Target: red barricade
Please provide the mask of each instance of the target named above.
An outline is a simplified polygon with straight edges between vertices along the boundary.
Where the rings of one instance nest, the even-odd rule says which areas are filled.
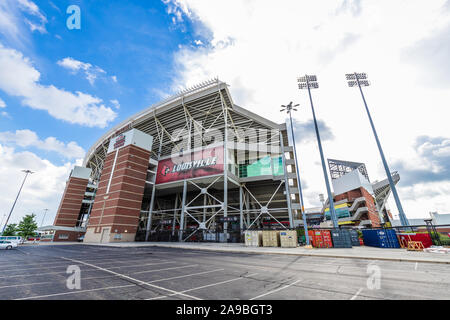
[[[399,241],[400,244],[402,248],[407,248],[408,246],[408,242],[410,241],[421,242],[425,248],[432,247],[433,243],[429,234],[427,233],[398,233]]]

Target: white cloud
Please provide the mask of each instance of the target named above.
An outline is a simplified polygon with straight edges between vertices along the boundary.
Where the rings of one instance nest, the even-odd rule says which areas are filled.
[[[116,109],[120,109],[120,104],[118,100],[117,99],[113,99],[109,101],[114,105],[112,106]]]
[[[36,154],[27,151],[21,152],[17,152],[14,148],[5,146],[0,143],[0,190],[2,190],[2,197],[0,197],[0,219],[2,219],[4,214],[8,214],[23,180],[24,174],[21,170],[26,169],[30,169],[36,173],[29,175],[20,196],[9,223],[17,223],[25,215],[34,212],[37,216],[38,225],[40,226],[43,216],[43,209],[48,208],[49,210],[45,219],[44,224],[52,224],[65,186],[65,182],[75,162],[68,162],[61,166],[58,166],[45,159],[40,158]],[[80,163],[81,160],[74,161]]]
[[[6,107],[6,103],[0,98],[0,108],[5,108]]]
[[[26,27],[33,32],[37,30],[41,33],[47,33],[45,26],[47,22],[46,17],[35,3],[29,0],[2,0],[0,3],[0,34],[4,34],[5,38],[17,43],[20,43],[24,40]]]
[[[44,85],[39,82],[40,78],[40,73],[33,66],[30,60],[14,49],[7,48],[0,44],[0,79],[0,89],[6,93],[13,96],[21,97],[23,105],[29,106],[34,109],[44,110],[57,119],[64,120],[70,123],[79,124],[91,127],[97,126],[103,128],[116,117],[116,113],[110,108],[104,106],[101,99],[79,91],[74,93],[61,89],[57,88],[53,85]]]
[[[33,131],[27,129],[23,130],[17,130],[14,132],[0,132],[0,142],[7,144],[12,143],[15,145],[22,147],[34,147],[42,150],[55,152],[67,159],[81,158],[85,156],[85,152],[76,142],[72,141],[66,144],[58,140],[54,137],[48,137],[44,140],[39,139],[38,135]]]
[[[111,76],[111,80],[112,79],[114,83],[117,83],[117,76],[113,75],[115,76]]]
[[[95,82],[95,81],[100,74],[106,74],[106,71],[97,66],[93,66],[93,65],[89,63],[85,63],[74,59],[70,57],[67,57],[63,59],[58,61],[57,60],[57,64],[65,68],[71,70],[74,74],[81,70],[84,74],[86,78],[92,86]],[[113,81],[117,81],[114,75]]]
[[[381,0],[374,2],[354,0],[328,1],[286,0],[281,3],[268,0],[214,1],[184,0],[167,0],[168,12],[174,15],[177,23],[185,23],[178,16],[180,12],[195,25],[195,37],[204,43],[202,47],[182,46],[175,56],[176,71],[173,77],[173,91],[217,76],[228,83],[236,103],[274,121],[284,122],[284,116],[278,112],[278,107],[290,101],[300,102],[301,108],[294,116],[304,122],[312,118],[307,92],[297,90],[296,78],[306,73],[318,75],[320,88],[312,92],[318,119],[322,120],[332,129],[335,139],[323,142],[325,157],[366,163],[372,180],[382,179],[384,174],[377,148],[358,91],[347,87],[344,74],[356,71],[368,73],[372,86],[366,89],[366,97],[386,155],[391,164],[403,159],[416,156],[414,144],[416,137],[422,135],[450,137],[450,131],[448,126],[450,90],[429,85],[433,80],[423,79],[423,65],[405,59],[405,51],[425,39],[433,36],[432,43],[439,43],[435,35],[442,35],[442,41],[448,41],[448,27],[450,23],[450,12],[444,8],[445,1],[400,0],[396,1]],[[299,143],[298,148],[303,177],[308,183],[307,194],[324,193],[325,187],[316,144]],[[404,201],[405,212],[412,218],[425,216],[429,213],[423,209],[427,204],[431,208],[436,202],[430,197],[425,202],[419,197],[415,200]],[[401,179],[399,186],[400,197],[407,197],[408,190]],[[306,201],[308,206],[319,205],[318,196],[316,201]],[[433,52],[426,52],[427,59],[433,59]],[[448,65],[441,65],[442,70],[448,69]]]

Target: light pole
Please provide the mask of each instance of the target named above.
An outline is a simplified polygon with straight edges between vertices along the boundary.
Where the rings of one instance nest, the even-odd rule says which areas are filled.
[[[4,218],[6,217],[6,213],[5,213],[2,218],[2,220],[0,224],[1,227],[3,224]]]
[[[370,84],[367,78],[367,73],[355,73],[350,74],[346,74],[346,78],[348,82],[349,87],[353,87],[357,86],[359,88],[365,107],[370,123],[380,154],[383,164],[395,201],[399,214],[402,225],[406,226],[410,225],[408,220],[403,210],[392,176],[383,152],[373,121],[366,102],[365,97],[362,90],[362,86],[369,86]]]
[[[2,236],[3,234],[5,229],[7,225],[12,213],[17,201],[20,194],[23,186],[25,182],[28,175],[28,174],[32,174],[35,173],[30,170],[23,170],[21,171],[26,173],[24,179],[17,195],[10,212],[7,218],[4,226],[2,232]]]
[[[294,158],[295,158],[297,178],[299,190],[301,205],[301,210],[303,221],[305,234],[305,238],[308,246],[309,244],[310,246],[310,241],[308,233],[307,223],[306,216],[304,208],[304,204],[302,190],[298,164],[296,148],[295,138],[293,126],[292,116],[291,114],[292,110],[297,111],[296,107],[299,106],[298,104],[293,106],[293,102],[291,102],[287,105],[282,105],[281,108],[280,112],[284,112],[285,111],[289,114],[290,122],[291,134],[293,142],[294,152]],[[287,180],[285,183],[289,183]],[[290,199],[290,194],[289,197]]]
[[[313,104],[311,93],[311,88],[315,89],[319,88],[316,75],[306,75],[298,78],[298,85],[299,89],[308,89],[309,98],[311,106],[314,122],[315,128],[322,165],[323,172],[325,180],[329,202],[329,206],[331,217],[333,223],[334,229],[339,227],[335,211],[333,197],[330,186],[326,168],[323,152],[319,131],[314,109]]]
[[[41,222],[41,226],[42,228],[43,224],[46,214],[49,209],[44,209],[44,213],[43,218]]]

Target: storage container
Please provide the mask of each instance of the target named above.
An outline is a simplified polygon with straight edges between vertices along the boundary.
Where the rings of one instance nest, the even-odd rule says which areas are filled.
[[[257,247],[262,246],[262,231],[251,230],[247,230],[246,232],[245,230],[245,245],[248,246]]]
[[[352,246],[360,246],[359,237],[358,232],[355,230],[349,230],[351,238]]]
[[[297,234],[295,230],[287,230],[285,231],[280,231],[280,243],[281,247],[286,248],[287,248],[297,247]]]
[[[399,244],[395,230],[389,229],[375,229],[371,230],[362,230],[364,241],[365,246],[371,246],[383,248],[400,248],[400,244]]]
[[[311,245],[316,248],[329,248],[333,247],[330,231],[328,230],[309,230],[308,234],[310,238]]]
[[[341,229],[333,229],[331,232],[332,239],[334,248],[352,248],[352,243],[350,234],[349,230]]]
[[[328,230],[322,230],[322,236],[325,248],[332,248],[333,246],[331,234],[332,233]]]
[[[266,247],[279,247],[280,245],[280,231],[262,231],[262,236],[263,246]]]

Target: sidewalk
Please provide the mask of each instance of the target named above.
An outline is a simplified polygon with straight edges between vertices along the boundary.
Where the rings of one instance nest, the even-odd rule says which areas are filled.
[[[337,248],[306,249],[301,247],[293,248],[257,247],[247,247],[243,244],[237,243],[190,243],[168,242],[123,242],[121,243],[110,243],[106,244],[90,243],[83,243],[83,245],[105,246],[114,247],[160,247],[184,249],[239,253],[262,254],[278,254],[308,256],[359,259],[380,260],[395,261],[418,262],[450,264],[450,254],[418,252],[407,251],[406,249],[386,249],[366,246],[349,248],[347,249],[342,248],[336,249]]]

